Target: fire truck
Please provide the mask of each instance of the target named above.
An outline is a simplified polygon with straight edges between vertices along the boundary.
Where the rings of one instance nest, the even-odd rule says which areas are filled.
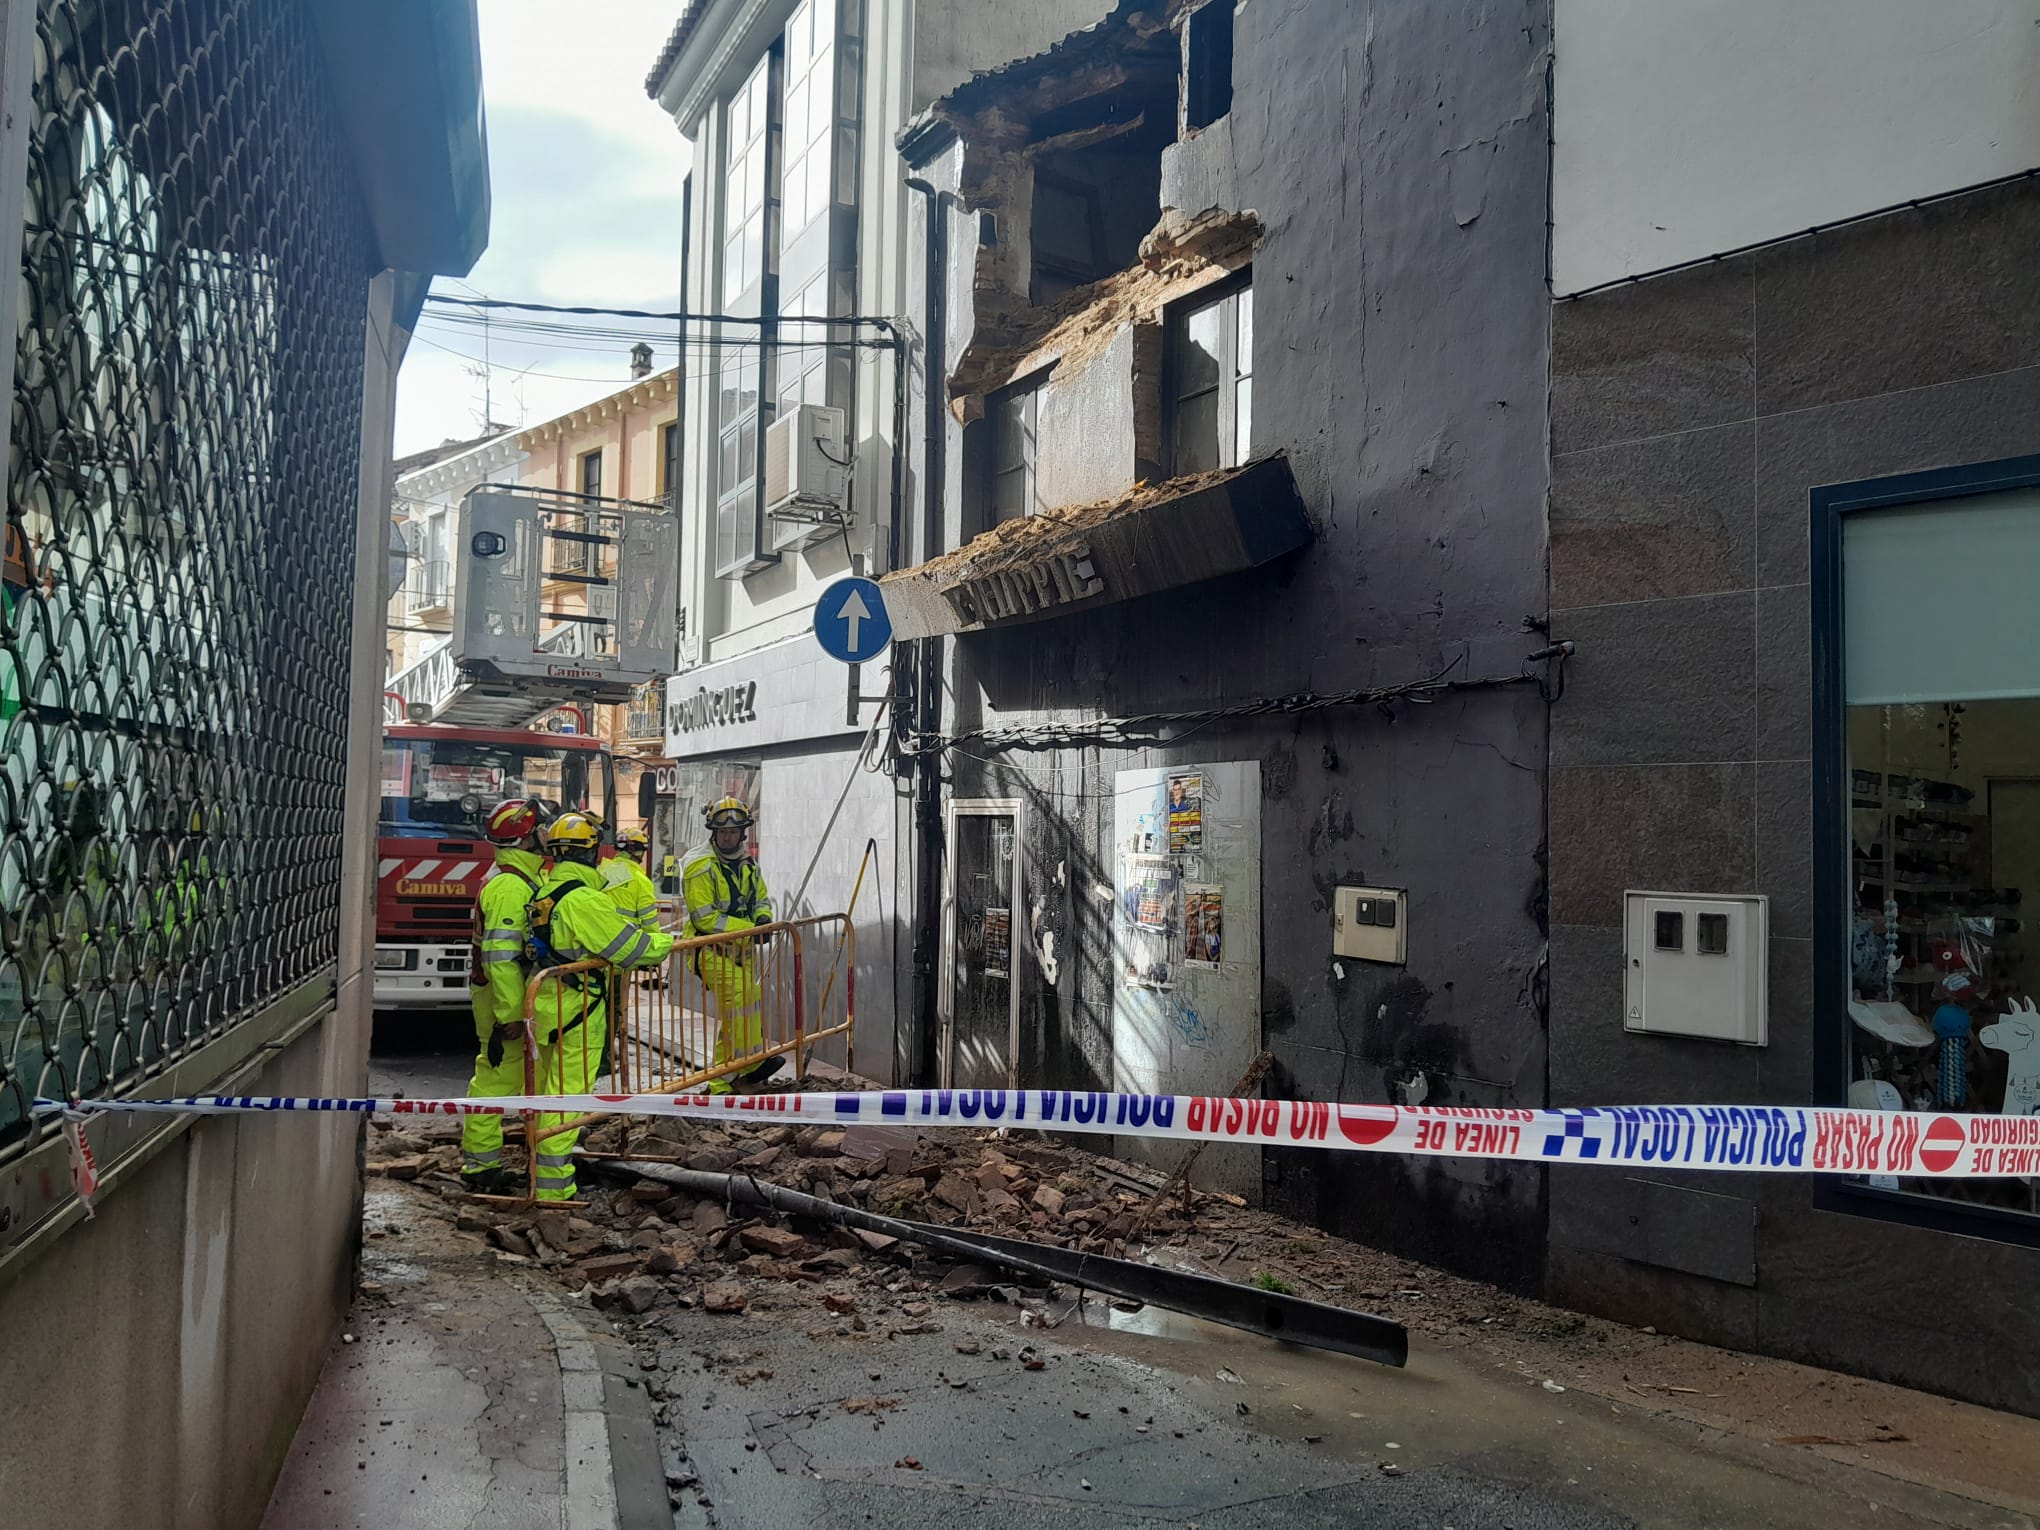
[[[494,859],[482,830],[488,813],[507,797],[537,797],[553,808],[615,812],[614,764],[610,750],[590,729],[588,706],[625,702],[644,684],[673,671],[677,637],[678,519],[674,506],[494,483],[469,491],[459,507],[450,633],[388,684],[379,813],[375,1006],[380,1009],[467,1008],[474,906]],[[579,719],[571,731],[547,731],[535,724],[568,713]]]
[[[380,1009],[465,1009],[469,1003],[470,937],[476,897],[491,869],[493,852],[482,833],[483,820],[496,803],[517,795],[538,798],[557,810],[590,808],[607,814],[614,799],[613,759],[601,739],[507,728],[390,725],[384,732],[379,823],[374,1006]]]

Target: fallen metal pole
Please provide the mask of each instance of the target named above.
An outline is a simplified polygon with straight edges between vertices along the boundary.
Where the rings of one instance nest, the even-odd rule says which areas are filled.
[[[873,1213],[745,1176],[691,1170],[653,1161],[587,1159],[590,1168],[653,1181],[695,1193],[758,1206],[902,1239],[963,1258],[1121,1298],[1147,1303],[1283,1341],[1343,1353],[1399,1368],[1407,1363],[1408,1339],[1404,1326],[1380,1317],[1218,1279],[1096,1254],[1084,1254],[1009,1238],[950,1229]]]

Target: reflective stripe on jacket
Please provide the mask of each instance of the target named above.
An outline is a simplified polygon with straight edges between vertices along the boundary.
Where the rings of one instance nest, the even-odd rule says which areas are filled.
[[[478,896],[472,943],[471,1001],[478,1032],[485,1037],[492,1027],[513,1023],[522,1017],[527,970],[522,960],[529,929],[529,907],[545,862],[538,853],[514,848],[498,848],[495,853],[495,867]]]
[[[733,863],[709,851],[690,860],[683,875],[683,893],[691,932],[702,935],[747,929],[773,922],[774,916],[764,878],[755,861],[747,856]]]
[[[626,919],[641,929],[649,931],[658,928],[656,892],[650,880],[631,858],[620,854],[603,863],[601,869],[609,897]]]

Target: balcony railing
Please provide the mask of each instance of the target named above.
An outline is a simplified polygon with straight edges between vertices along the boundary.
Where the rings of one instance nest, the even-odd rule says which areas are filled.
[[[624,722],[624,737],[626,741],[662,740],[665,736],[664,717],[664,684],[654,684],[642,687],[626,710]]]

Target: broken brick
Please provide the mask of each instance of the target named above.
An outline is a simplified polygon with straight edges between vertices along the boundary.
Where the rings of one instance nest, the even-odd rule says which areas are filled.
[[[896,1237],[862,1229],[853,1229],[853,1235],[864,1248],[873,1253],[886,1253],[901,1241]]]
[[[740,1282],[726,1280],[710,1284],[702,1294],[702,1306],[704,1311],[712,1313],[735,1313],[743,1311],[748,1303],[744,1286]]]
[[[1035,1190],[1032,1204],[1052,1217],[1061,1215],[1066,1198],[1061,1191],[1052,1186],[1042,1185]]]
[[[723,1205],[710,1201],[703,1201],[695,1207],[692,1216],[693,1231],[698,1235],[708,1236],[724,1229],[728,1224],[728,1217]]]
[[[932,1194],[935,1199],[961,1213],[969,1214],[977,1207],[978,1199],[974,1186],[957,1174],[943,1174],[933,1188]]]
[[[634,1272],[640,1267],[641,1253],[633,1253],[595,1255],[575,1261],[575,1267],[592,1282],[599,1282]]]
[[[807,1248],[806,1240],[800,1235],[790,1230],[761,1225],[745,1228],[740,1237],[745,1246],[759,1253],[781,1258],[790,1258]]]
[[[655,1250],[646,1262],[646,1267],[652,1274],[673,1274],[693,1264],[696,1259],[695,1249],[684,1245],[671,1245]]]
[[[828,1273],[847,1273],[857,1268],[860,1263],[858,1253],[849,1248],[839,1245],[801,1262],[804,1270]]]
[[[827,1310],[836,1314],[846,1316],[853,1314],[858,1310],[855,1298],[847,1294],[831,1293],[824,1296],[823,1303]]]
[[[779,1146],[771,1146],[740,1159],[733,1166],[734,1170],[751,1173],[758,1173],[769,1169],[781,1158],[783,1149]]]
[[[496,1225],[488,1230],[489,1241],[504,1251],[524,1257],[534,1257],[535,1252],[529,1240],[513,1229]]]
[[[620,1309],[635,1314],[648,1310],[662,1293],[662,1288],[657,1281],[641,1276],[626,1279],[612,1280],[596,1287],[591,1297],[596,1306],[608,1309]]]

